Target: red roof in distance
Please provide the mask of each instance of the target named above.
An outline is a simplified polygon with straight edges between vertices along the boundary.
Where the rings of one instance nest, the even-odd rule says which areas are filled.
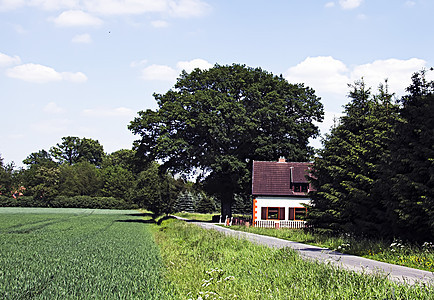
[[[309,169],[312,164],[307,162],[285,162],[281,160],[279,162],[273,161],[253,161],[252,188],[252,195],[273,196],[287,196],[292,195],[301,196],[305,196],[306,193],[302,192],[294,192],[293,187],[294,184],[307,184],[309,183],[306,177],[309,173]]]

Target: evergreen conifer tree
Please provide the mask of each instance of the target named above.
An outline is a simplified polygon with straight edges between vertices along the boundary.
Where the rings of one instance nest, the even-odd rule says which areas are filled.
[[[318,191],[311,192],[312,201],[307,220],[313,227],[331,233],[353,233],[359,235],[373,235],[381,231],[385,220],[385,209],[381,201],[372,193],[374,185],[380,176],[379,168],[382,162],[389,155],[387,151],[392,134],[394,121],[397,117],[397,106],[392,103],[392,95],[387,92],[387,85],[380,85],[378,95],[373,95],[362,79],[349,86],[351,89],[349,95],[350,101],[345,107],[344,116],[340,118],[339,124],[332,129],[323,142],[324,148],[319,151],[319,157],[314,161],[312,182]]]
[[[384,167],[383,182],[384,189],[383,198],[388,211],[389,223],[394,224],[392,234],[405,239],[424,241],[432,241],[434,237],[434,82],[425,80],[425,70],[413,74],[412,83],[407,89],[408,94],[401,99],[402,106],[400,111],[401,119],[396,128],[396,135],[391,148],[392,158]]]

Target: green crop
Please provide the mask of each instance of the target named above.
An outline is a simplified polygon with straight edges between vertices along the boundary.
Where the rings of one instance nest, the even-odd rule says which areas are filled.
[[[130,211],[118,211],[63,209],[50,210],[38,209],[0,209],[0,298],[5,299],[169,299],[173,293],[171,286],[164,279],[164,272],[158,248],[155,244],[148,230],[149,226],[138,212]]]

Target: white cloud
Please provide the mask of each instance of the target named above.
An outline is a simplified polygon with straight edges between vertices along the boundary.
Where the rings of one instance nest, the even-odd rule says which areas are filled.
[[[79,0],[0,0],[0,11],[5,10],[13,10],[21,7],[26,6],[38,7],[44,10],[50,10],[69,9],[78,7],[79,3]]]
[[[92,41],[92,39],[90,35],[88,34],[80,34],[75,36],[74,36],[71,41],[74,43],[91,43]]]
[[[178,75],[178,71],[168,66],[164,65],[158,65],[154,64],[152,65],[147,67],[142,70],[142,78],[145,80],[152,80],[171,81],[175,81]]]
[[[393,59],[381,60],[377,60],[371,63],[355,66],[351,74],[351,78],[353,81],[362,77],[363,77],[366,84],[376,89],[380,83],[384,83],[384,79],[388,79],[389,91],[397,94],[401,96],[405,93],[405,89],[411,82],[411,75],[415,72],[421,70],[426,64],[425,60],[414,58],[406,60]]]
[[[23,0],[0,0],[0,11],[7,11],[16,9],[25,5],[25,1]]]
[[[147,60],[142,60],[140,61],[133,61],[130,63],[130,67],[134,67],[133,68],[143,65],[147,63]]]
[[[68,8],[66,9],[77,8],[80,1],[76,0],[29,0],[31,1],[27,1],[30,6],[33,6],[40,7],[45,10],[56,10],[63,9]]]
[[[177,67],[180,71],[185,70],[186,72],[190,72],[197,68],[202,69],[200,70],[205,70],[213,67],[214,66],[205,60],[201,59],[194,59],[190,61],[181,61],[177,63]]]
[[[86,10],[97,13],[105,15],[111,15],[134,14],[141,14],[151,12],[165,12],[168,8],[167,0],[89,0],[84,3]]]
[[[286,79],[291,83],[304,83],[308,86],[316,90],[317,94],[329,93],[338,94],[345,94],[347,89],[348,77],[348,69],[344,63],[329,56],[320,56],[318,57],[309,57],[294,67],[289,68],[285,75]]]
[[[43,110],[48,113],[51,114],[60,114],[65,112],[65,109],[61,107],[60,107],[54,102],[50,102],[45,106]]]
[[[335,6],[335,2],[327,2],[325,5],[326,8],[330,8]]]
[[[83,115],[93,117],[125,117],[132,118],[135,114],[135,112],[131,109],[123,107],[120,107],[111,109],[106,108],[86,109],[82,111]]]
[[[58,26],[65,27],[88,26],[93,26],[97,27],[102,25],[103,21],[99,18],[95,17],[90,14],[80,10],[70,10],[61,13],[57,18],[53,19],[53,22]]]
[[[178,1],[169,1],[170,11],[171,15],[178,17],[188,18],[191,17],[197,17],[205,15],[211,10],[211,6],[203,1],[197,0],[180,0]]]
[[[156,20],[151,22],[151,25],[156,28],[165,28],[169,26],[169,23],[165,21],[161,20]]]
[[[364,0],[339,0],[339,2],[340,6],[344,9],[346,9],[351,10],[349,9],[354,9],[360,6],[363,1]]]
[[[74,82],[83,82],[87,80],[87,77],[83,73],[79,72],[75,73],[67,72],[58,72],[52,68],[38,64],[28,63],[11,68],[6,71],[7,76],[13,78],[22,80],[30,82],[40,83],[44,83],[56,81],[60,81],[64,80]]]
[[[176,64],[176,69],[166,65],[158,65],[154,64],[143,69],[142,72],[142,79],[147,80],[174,81],[175,81],[178,76],[181,72],[183,70],[190,72],[195,69],[198,68],[203,70],[211,68],[213,65],[205,60],[201,59],[194,59],[190,61],[181,61]]]
[[[62,72],[61,75],[63,80],[70,81],[70,82],[81,83],[87,81],[87,76],[81,72],[71,73],[73,72]]]
[[[20,57],[16,56],[9,56],[0,52],[0,67],[4,67],[12,65],[21,63],[21,61]]]
[[[345,96],[348,92],[348,84],[363,78],[368,87],[372,87],[375,92],[379,84],[384,83],[384,79],[388,79],[389,91],[400,96],[404,95],[405,89],[411,82],[411,75],[420,70],[426,66],[426,61],[421,59],[413,58],[406,60],[393,59],[379,60],[369,63],[355,66],[351,68],[347,67],[342,61],[337,60],[330,56],[326,57],[318,56],[320,57],[309,57],[299,64],[294,67],[289,68],[284,77],[291,83],[304,83],[315,90],[318,95],[330,94],[337,96]]]

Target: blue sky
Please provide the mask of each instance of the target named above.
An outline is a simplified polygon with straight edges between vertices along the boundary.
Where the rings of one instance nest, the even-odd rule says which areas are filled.
[[[182,69],[189,71],[197,67],[206,69],[217,63],[222,65],[238,63],[261,68],[276,75],[282,74],[291,83],[301,82],[314,89],[323,102],[326,113],[325,122],[319,126],[324,134],[330,126],[334,116],[339,116],[347,99],[347,84],[363,77],[366,83],[375,89],[387,77],[391,91],[401,97],[413,72],[434,66],[434,37],[431,20],[434,4],[433,0],[345,0],[325,1],[275,0],[271,1],[239,0],[226,1],[208,0],[0,0],[0,98],[1,104],[0,133],[0,153],[4,160],[22,167],[22,160],[31,153],[54,146],[66,135],[98,139],[107,153],[130,147],[136,138],[126,128],[138,111],[157,107],[152,93],[163,93],[172,87]]]

